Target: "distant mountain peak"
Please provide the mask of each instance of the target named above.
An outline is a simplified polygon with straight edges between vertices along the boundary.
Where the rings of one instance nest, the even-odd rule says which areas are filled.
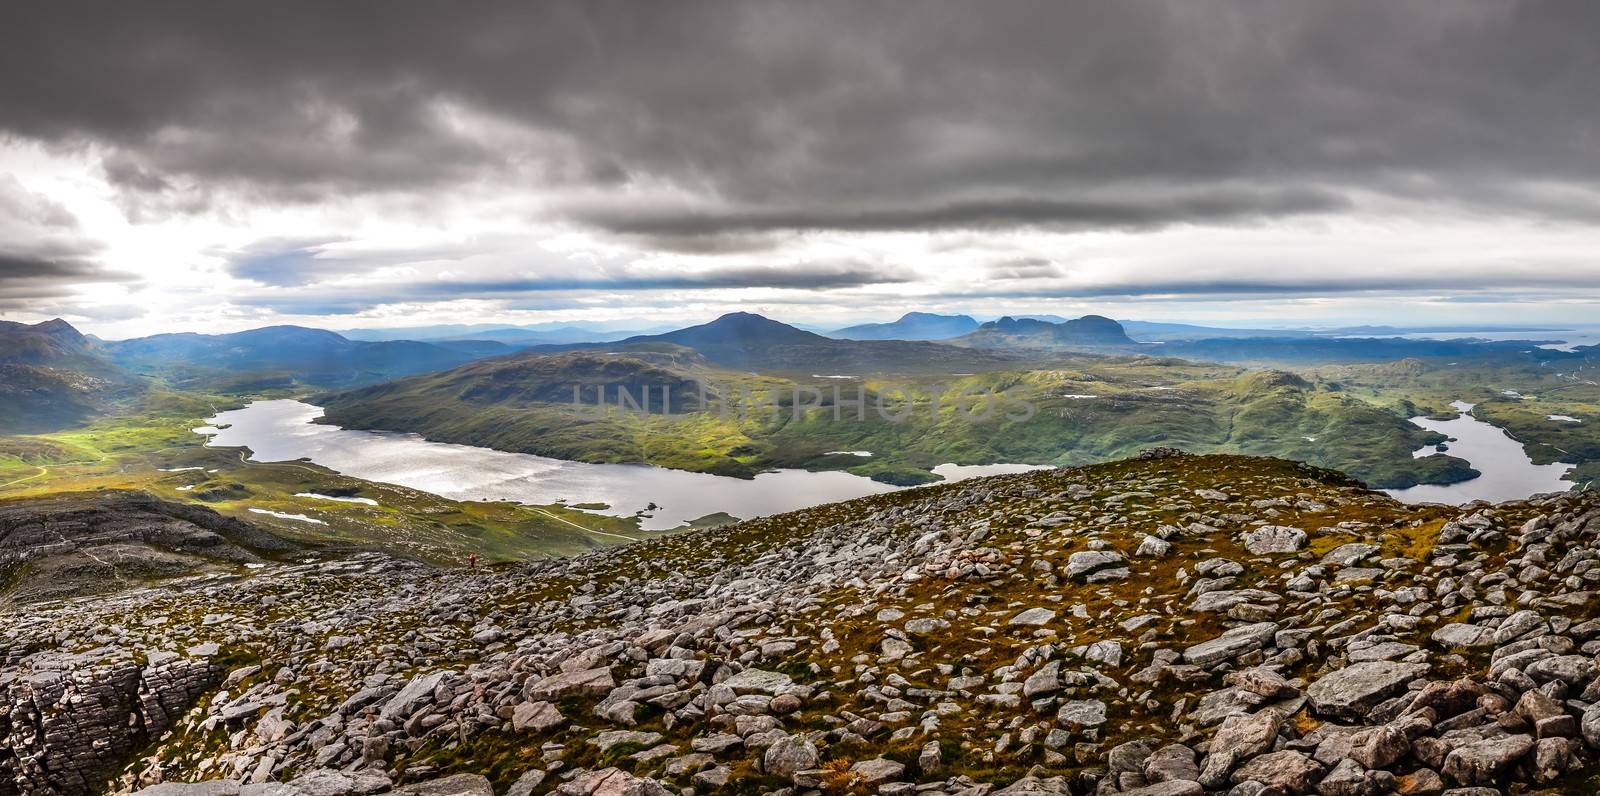
[[[731,326],[791,329],[801,331],[790,325],[759,314],[741,311],[737,311],[724,314],[704,326]]]
[[[832,331],[830,336],[840,339],[869,340],[938,340],[954,338],[972,331],[979,327],[977,321],[966,315],[949,315],[915,311],[905,313],[896,321],[889,323],[861,324]]]
[[[662,334],[630,339],[637,342],[646,339],[677,343],[693,347],[697,344],[739,344],[743,345],[791,342],[796,343],[811,343],[828,340],[821,336],[757,314],[743,311],[728,313],[708,323]]]
[[[1055,343],[1105,345],[1132,345],[1136,342],[1128,337],[1122,325],[1113,319],[1098,315],[1086,315],[1079,318],[1056,322],[1028,317],[1005,316],[982,325],[980,329],[1008,335],[1019,335]]]
[[[73,345],[84,345],[88,339],[70,323],[60,318],[53,319],[36,324],[31,327],[34,331],[48,335],[57,340],[69,343]]]

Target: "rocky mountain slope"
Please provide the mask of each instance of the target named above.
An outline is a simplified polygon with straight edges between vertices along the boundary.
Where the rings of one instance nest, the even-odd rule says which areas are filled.
[[[597,794],[726,793],[1039,794],[1381,794],[1586,792],[1600,730],[1596,585],[1600,580],[1600,497],[1582,493],[1463,508],[1401,505],[1339,474],[1281,460],[1157,453],[1142,459],[914,489],[553,561],[492,570],[439,570],[377,555],[194,577],[159,588],[0,616],[0,795],[137,791],[143,794]]]
[[[33,602],[121,590],[160,579],[218,570],[230,572],[242,564],[264,565],[264,557],[302,549],[301,545],[279,537],[256,526],[228,518],[205,507],[159,500],[141,493],[111,492],[64,496],[46,500],[0,501],[0,604]]]

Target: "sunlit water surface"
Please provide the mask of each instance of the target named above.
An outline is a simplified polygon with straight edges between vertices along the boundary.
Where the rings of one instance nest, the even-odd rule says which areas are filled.
[[[197,432],[210,435],[209,446],[248,447],[252,461],[268,462],[306,460],[352,477],[404,486],[459,500],[508,500],[529,504],[606,504],[601,513],[624,517],[642,513],[641,528],[661,531],[719,512],[745,519],[891,491],[897,488],[846,472],[812,472],[790,469],[762,473],[750,480],[641,465],[581,463],[465,445],[431,442],[415,434],[354,430],[312,422],[324,414],[320,407],[294,400],[257,401],[242,409],[219,413]],[[1035,469],[1029,465],[1000,464],[967,466],[946,464],[933,469],[948,481]]]

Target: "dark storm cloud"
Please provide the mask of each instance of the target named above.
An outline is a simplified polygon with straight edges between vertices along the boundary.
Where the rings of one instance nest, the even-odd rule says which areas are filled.
[[[234,303],[298,314],[348,314],[384,305],[408,302],[472,299],[518,302],[521,309],[535,306],[544,309],[580,306],[569,296],[654,291],[756,288],[799,290],[837,289],[913,281],[915,274],[908,269],[863,262],[798,262],[781,266],[725,266],[695,271],[660,271],[631,266],[597,268],[584,275],[573,275],[568,269],[549,275],[480,280],[430,280],[355,287],[317,288],[307,291],[270,291],[236,297]],[[294,282],[272,283],[292,288]],[[555,294],[568,294],[567,298],[551,298]]]
[[[131,280],[131,275],[109,272],[78,258],[77,252],[29,250],[17,251],[0,242],[0,310],[34,310],[41,301],[61,298],[71,295],[75,286],[88,283]]]
[[[726,247],[719,236],[781,230],[1037,226],[1130,228],[1189,222],[1230,224],[1293,214],[1339,212],[1352,197],[1389,197],[1593,219],[1593,201],[1562,202],[1515,186],[1556,185],[1584,193],[1600,184],[1600,104],[1593,101],[1593,75],[1600,71],[1600,4],[1575,0],[1399,3],[1388,0],[1130,0],[1126,2],[672,2],[426,3],[403,0],[234,4],[181,2],[85,3],[66,0],[11,8],[0,41],[0,130],[54,144],[103,146],[106,176],[154,213],[197,209],[216,191],[273,202],[388,191],[420,193],[495,178],[542,190],[664,185],[693,200],[685,213],[574,203],[566,212],[602,227],[683,247]]]
[[[1284,216],[1339,209],[1349,205],[1343,197],[1317,190],[1238,191],[1229,188],[1188,197],[1154,197],[1143,200],[1051,200],[1028,198],[955,202],[933,207],[905,207],[863,210],[824,208],[796,211],[667,212],[652,210],[638,213],[604,212],[588,215],[585,219],[616,232],[662,237],[694,237],[781,230],[822,229],[865,231],[976,229],[1023,226],[1059,229],[1137,229],[1183,221],[1196,223]]]
[[[536,277],[476,282],[442,282],[420,283],[414,287],[421,293],[447,295],[453,297],[546,291],[609,290],[632,291],[647,290],[743,288],[824,289],[907,282],[914,280],[914,274],[906,269],[856,262],[835,263],[800,263],[780,267],[746,266],[718,267],[700,271],[664,273],[627,269],[590,276]]]
[[[11,175],[0,174],[0,309],[27,308],[31,302],[69,295],[73,286],[86,283],[131,280],[133,276],[105,270],[91,260],[100,246],[79,236],[78,221],[66,208],[25,187]]]
[[[41,253],[9,253],[0,248],[0,282],[19,282],[28,280],[45,279],[67,280],[77,278],[91,278],[97,275],[98,271],[94,266],[68,259],[53,258]]]

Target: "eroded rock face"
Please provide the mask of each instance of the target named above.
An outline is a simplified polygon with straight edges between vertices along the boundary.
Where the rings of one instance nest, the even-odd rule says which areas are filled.
[[[0,616],[0,689],[13,707],[0,715],[0,794],[125,792],[250,794],[574,794],[863,790],[887,794],[1041,793],[1151,796],[1438,793],[1457,783],[1547,789],[1580,775],[1600,747],[1600,620],[1588,615],[1600,590],[1600,497],[1573,494],[1461,511],[1403,506],[1334,474],[1276,460],[1177,456],[928,487],[555,561],[528,562],[496,571],[443,570],[373,554],[186,579],[177,586]],[[1242,536],[1271,527],[1301,529],[1314,547],[1257,554]]]
[[[170,653],[152,653],[143,665],[125,651],[37,655],[0,681],[0,708],[6,717],[0,721],[0,795],[57,794],[72,796],[97,792],[103,782],[123,766],[132,752],[162,735],[202,695],[222,679],[223,670],[206,658],[189,658]]]

